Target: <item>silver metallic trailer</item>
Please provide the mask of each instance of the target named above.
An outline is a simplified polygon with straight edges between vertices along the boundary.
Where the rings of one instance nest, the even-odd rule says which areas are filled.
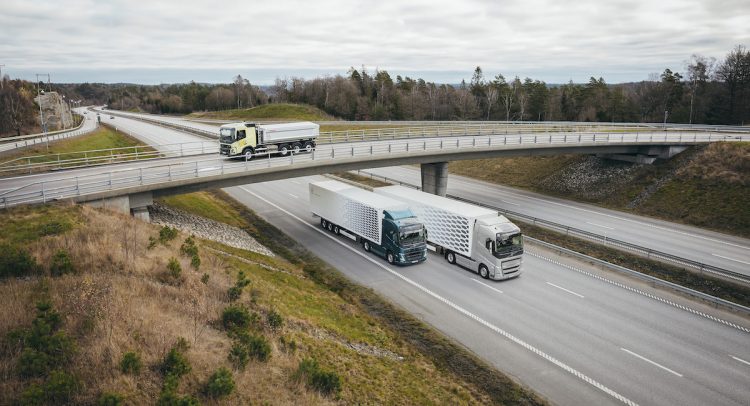
[[[523,248],[523,239],[519,228],[506,218],[495,211],[466,203],[401,186],[388,186],[373,189],[375,193],[402,201],[408,204],[419,220],[423,222],[427,230],[427,242],[435,247],[437,252],[442,253],[450,263],[460,265],[479,273],[483,278],[499,280],[517,277],[521,271]]]
[[[320,217],[322,227],[336,234],[352,234],[367,252],[372,251],[386,258],[390,264],[412,264],[424,261],[426,256],[425,229],[405,203],[383,196],[334,180],[310,183],[309,188],[310,207],[313,214]]]

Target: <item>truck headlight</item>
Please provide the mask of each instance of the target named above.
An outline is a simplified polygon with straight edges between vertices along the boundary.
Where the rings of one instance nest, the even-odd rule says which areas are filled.
[[[399,255],[398,256],[400,261],[405,261],[405,255],[403,253],[399,253]]]

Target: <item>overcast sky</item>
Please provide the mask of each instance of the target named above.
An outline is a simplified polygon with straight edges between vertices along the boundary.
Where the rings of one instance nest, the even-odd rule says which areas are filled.
[[[34,79],[34,73],[50,73],[54,82],[83,82],[88,81],[154,83],[187,82],[228,82],[238,73],[256,84],[270,84],[276,76],[312,76],[345,74],[350,66],[385,69],[389,72],[446,83],[458,83],[462,78],[469,79],[474,67],[480,65],[487,75],[524,76],[555,83],[587,81],[590,76],[603,76],[608,83],[643,80],[667,68],[681,72],[692,53],[722,59],[736,44],[750,45],[750,0],[515,0],[395,1],[317,0],[267,0],[263,1],[195,0],[168,1],[116,0],[1,0],[0,5],[0,63],[10,76]]]

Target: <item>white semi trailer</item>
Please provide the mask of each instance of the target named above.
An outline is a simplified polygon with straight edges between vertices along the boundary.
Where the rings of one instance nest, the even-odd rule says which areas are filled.
[[[427,230],[428,243],[435,246],[437,252],[442,253],[450,263],[460,265],[479,273],[483,278],[499,280],[517,277],[521,272],[523,248],[523,237],[518,227],[496,211],[466,203],[401,186],[388,186],[373,189],[375,193],[407,203],[419,220],[423,222]]]
[[[249,160],[256,154],[263,154],[274,151],[283,156],[291,152],[295,154],[302,152],[310,152],[316,147],[316,140],[319,135],[319,125],[311,122],[302,122],[278,124],[258,124],[250,122],[240,122],[222,125],[219,130],[220,154],[232,157],[242,156]]]
[[[312,214],[320,217],[320,223],[323,228],[338,235],[342,233],[351,234],[362,244],[365,251],[372,251],[385,258],[390,264],[415,264],[426,260],[425,228],[405,203],[338,181],[331,180],[309,183],[309,197]]]

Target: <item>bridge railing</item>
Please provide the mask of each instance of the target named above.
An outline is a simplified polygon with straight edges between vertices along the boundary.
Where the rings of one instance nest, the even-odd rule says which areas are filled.
[[[354,159],[362,160],[381,159],[398,154],[402,156],[438,155],[448,152],[490,151],[508,149],[541,148],[548,146],[581,146],[673,144],[721,141],[749,141],[750,136],[704,133],[690,133],[654,132],[652,133],[578,134],[508,135],[460,136],[448,138],[400,139],[360,143],[320,145],[310,153],[292,154],[275,158],[281,154],[276,151],[257,155],[251,160],[231,160],[220,157],[178,162],[149,161],[137,168],[117,169],[84,176],[54,176],[50,179],[29,183],[0,192],[0,207],[9,207],[17,204],[46,202],[52,200],[71,198],[83,195],[147,185],[167,184],[175,181],[235,173],[239,176],[250,171],[274,167],[279,169],[302,163],[318,162],[325,164],[335,160]],[[5,182],[0,181],[0,191]]]

